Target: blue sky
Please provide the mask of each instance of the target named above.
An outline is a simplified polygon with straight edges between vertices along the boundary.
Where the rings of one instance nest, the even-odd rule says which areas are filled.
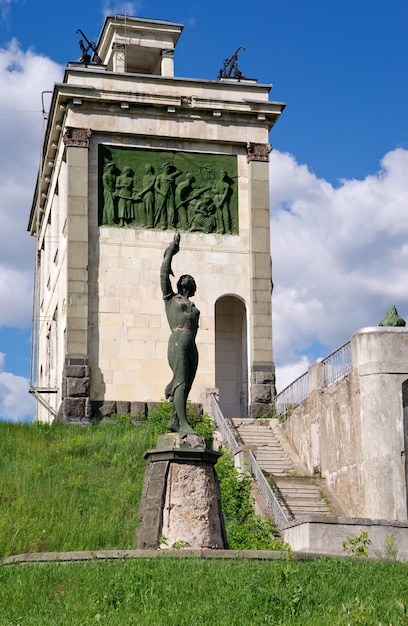
[[[175,55],[175,72],[179,76],[215,79],[223,62],[240,44],[246,48],[239,53],[240,70],[247,76],[274,86],[269,99],[284,102],[288,105],[269,138],[274,148],[271,159],[271,218],[274,279],[274,352],[280,388],[305,369],[308,363],[336,348],[360,327],[378,324],[390,304],[396,304],[401,315],[408,317],[407,261],[408,213],[408,78],[408,3],[404,0],[308,0],[288,0],[284,3],[231,1],[198,3],[194,2],[80,2],[72,0],[61,12],[52,1],[0,0],[0,163],[4,184],[0,207],[2,225],[0,252],[0,417],[19,420],[33,413],[31,400],[25,390],[30,369],[31,295],[35,244],[25,232],[38,166],[42,123],[41,94],[62,78],[63,67],[80,56],[78,28],[96,42],[106,15],[125,14],[173,21],[185,25]]]

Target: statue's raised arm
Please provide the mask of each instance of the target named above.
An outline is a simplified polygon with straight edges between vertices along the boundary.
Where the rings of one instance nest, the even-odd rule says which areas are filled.
[[[160,272],[160,276],[161,286],[163,297],[166,300],[170,299],[171,297],[175,295],[173,291],[170,279],[170,275],[174,276],[171,265],[173,256],[179,252],[180,233],[176,232],[173,240],[170,244],[166,249],[164,254],[164,258],[161,267]]]

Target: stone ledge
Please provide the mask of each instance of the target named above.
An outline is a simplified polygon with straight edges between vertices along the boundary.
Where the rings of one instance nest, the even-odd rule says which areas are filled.
[[[193,558],[216,559],[236,559],[269,560],[283,559],[287,560],[289,552],[283,551],[253,550],[191,549],[168,549],[164,550],[148,549],[133,549],[129,550],[107,550],[59,552],[28,553],[4,557],[0,562],[4,565],[20,565],[50,562],[57,563],[78,562],[92,560],[98,560],[103,561],[148,558]],[[382,560],[377,557],[357,557],[344,554],[338,555],[298,551],[291,553],[291,558],[298,560],[308,560],[321,558],[340,559],[351,559],[366,562],[370,560]]]

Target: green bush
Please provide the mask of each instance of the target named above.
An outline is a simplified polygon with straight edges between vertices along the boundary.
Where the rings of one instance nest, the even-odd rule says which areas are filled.
[[[287,545],[280,542],[277,538],[277,532],[270,518],[263,516],[255,515],[254,500],[251,494],[252,484],[252,478],[250,472],[238,472],[229,453],[224,451],[217,463],[216,469],[220,487],[222,508],[224,516],[228,541],[230,549],[283,550],[289,549]]]
[[[213,419],[206,413],[200,414],[196,411],[192,403],[188,401],[187,404],[187,419],[190,425],[198,435],[203,437],[209,445],[211,445],[215,427]],[[157,435],[167,433],[167,424],[170,422],[172,414],[172,403],[166,400],[159,403],[156,408],[149,412],[147,421],[153,428]]]

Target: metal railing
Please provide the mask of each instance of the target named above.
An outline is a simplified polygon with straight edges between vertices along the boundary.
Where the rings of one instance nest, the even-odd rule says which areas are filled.
[[[281,533],[288,521],[295,519],[294,518],[293,514],[286,513],[273,489],[260,468],[252,451],[249,451],[250,467],[258,488],[263,497],[266,505],[273,517],[276,526]]]
[[[323,382],[325,388],[339,381],[347,375],[352,369],[351,342],[349,341],[321,361],[323,369]],[[280,417],[286,417],[290,410],[300,405],[309,396],[309,379],[308,372],[305,372],[277,395],[275,402],[276,413]]]
[[[224,417],[222,413],[217,400],[214,393],[212,391],[208,396],[210,404],[210,413],[215,420],[218,429],[221,434],[223,439],[227,444],[231,451],[231,453],[235,453],[238,450],[239,446]]]
[[[322,361],[324,368],[324,386],[326,387],[331,385],[345,377],[352,369],[351,345],[350,340],[328,356]]]
[[[308,372],[306,372],[299,377],[277,395],[275,400],[276,412],[278,416],[286,416],[289,410],[299,405],[308,397],[309,391],[309,379]]]
[[[253,477],[269,511],[270,511],[276,526],[281,533],[286,523],[294,517],[285,512],[274,491],[262,472],[252,451],[249,451],[250,467]],[[214,393],[212,392],[208,395],[209,403],[209,410],[215,421],[218,429],[233,454],[238,451],[239,446],[229,426],[222,413]]]

